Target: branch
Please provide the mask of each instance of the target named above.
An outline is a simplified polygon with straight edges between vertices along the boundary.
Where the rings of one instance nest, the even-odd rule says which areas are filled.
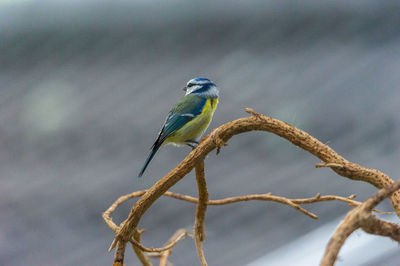
[[[159,266],[166,266],[168,261],[168,257],[171,253],[171,248],[179,242],[184,236],[188,235],[189,234],[183,229],[178,229],[165,244],[165,248],[166,247],[170,246],[171,247],[161,253],[160,262]]]
[[[351,179],[356,180],[364,181],[369,183],[380,189],[381,189],[394,183],[394,182],[390,177],[383,173],[377,170],[369,168],[364,167],[360,165],[350,162],[346,161],[344,162],[322,163],[316,164],[316,168],[325,167],[329,167],[338,174]],[[400,217],[400,191],[396,191],[392,193],[390,199],[395,210],[398,216]]]
[[[324,162],[336,164],[329,167],[338,174],[351,179],[368,182],[379,188],[392,184],[393,180],[383,173],[373,169],[369,169],[350,162],[343,158],[332,149],[307,133],[279,120],[260,114],[251,109],[246,108],[246,112],[252,114],[252,116],[239,119],[227,123],[219,127],[203,138],[200,144],[174,169],[150,188],[135,204],[132,208],[128,217],[117,230],[115,238],[110,248],[117,246],[114,258],[114,262],[123,262],[124,257],[125,243],[130,240],[134,234],[142,216],[153,203],[168,190],[192,170],[199,162],[203,161],[206,155],[216,148],[218,152],[227,142],[232,136],[246,132],[256,130],[271,132],[285,139],[316,156]],[[400,216],[400,193],[396,192],[390,197],[395,210]]]
[[[366,221],[363,222],[366,224],[363,224],[362,228],[365,232],[386,237],[390,237],[391,239],[395,241],[400,242],[400,227],[398,224],[386,221],[381,220],[372,215],[370,215]]]
[[[370,213],[383,199],[384,199],[392,194],[400,188],[400,180],[382,189],[372,197],[357,207],[350,211],[348,213],[345,218],[340,224],[331,238],[327,246],[321,262],[321,266],[328,266],[333,265],[337,258],[338,254],[346,239],[357,229],[362,228],[365,232],[373,234],[391,237],[394,240],[400,242],[400,226],[396,224],[380,220]]]
[[[195,220],[194,226],[195,238],[196,246],[199,258],[202,266],[206,266],[207,264],[202,247],[202,243],[205,238],[205,232],[204,227],[205,215],[207,207],[208,197],[208,191],[206,186],[206,182],[204,174],[204,161],[201,161],[196,164],[195,169],[195,174],[198,188],[199,198],[197,204]]]
[[[311,218],[318,219],[318,216],[301,207],[299,204],[309,204],[327,201],[340,201],[348,203],[351,206],[358,206],[363,203],[352,199],[356,196],[354,194],[347,197],[342,197],[334,195],[325,195],[321,196],[319,193],[315,196],[310,198],[292,199],[273,195],[269,192],[264,194],[253,194],[206,201],[208,206],[209,205],[219,206],[234,203],[257,200],[260,201],[269,201],[276,202],[290,206],[300,211]],[[103,214],[103,220],[114,232],[118,232],[118,226],[112,221],[111,215],[120,204],[130,199],[144,195],[148,190],[143,190],[120,196]],[[196,204],[198,203],[198,199],[188,195],[184,195],[168,191],[163,195],[165,196]],[[131,239],[131,244],[135,245],[144,252],[160,252],[165,251],[173,247],[173,246],[166,245],[160,248],[149,248],[142,245],[138,241]],[[390,214],[393,212],[385,212],[374,209],[375,212],[383,214]],[[189,235],[187,232],[185,236]],[[179,241],[181,237],[179,237]]]
[[[217,206],[240,202],[257,200],[262,201],[271,201],[285,204],[290,206],[297,205],[295,208],[314,219],[318,219],[318,216],[304,209],[297,204],[308,204],[326,201],[340,201],[349,203],[350,206],[358,206],[363,203],[352,199],[356,196],[354,194],[347,197],[342,197],[334,195],[326,195],[322,196],[318,193],[316,196],[309,198],[297,199],[293,199],[272,195],[269,192],[264,194],[253,194],[213,200],[208,200],[207,205],[213,205]],[[122,196],[109,207],[103,214],[103,221],[115,232],[117,233],[118,227],[112,220],[110,216],[117,206],[130,199],[144,195],[148,190],[141,190],[143,191],[138,191]],[[197,204],[199,199],[188,195],[184,195],[168,191],[162,196],[165,196]],[[393,212],[385,212],[374,209],[375,212],[383,214],[390,214]],[[287,203],[289,202],[293,203],[293,205]]]
[[[141,233],[144,231],[139,231],[135,230],[134,234],[131,240],[131,245],[138,258],[142,264],[144,266],[152,266],[152,265],[149,259],[146,254],[145,254],[141,248],[139,248],[137,244],[139,243],[140,244],[141,237]]]
[[[348,203],[351,206],[358,206],[363,203],[352,199],[356,196],[354,194],[347,197],[343,197],[332,195],[326,195],[322,196],[318,193],[316,196],[309,198],[293,199],[272,195],[269,192],[264,194],[254,194],[232,197],[214,200],[208,200],[206,204],[211,205],[218,206],[247,201],[257,200],[262,201],[269,201],[281,203],[293,207],[313,219],[318,219],[318,216],[304,209],[297,204],[309,204],[327,201],[340,201]],[[118,227],[112,220],[111,215],[118,206],[124,202],[132,198],[138,197],[146,193],[147,189],[142,191],[138,191],[119,197],[103,214],[104,221],[115,233],[118,229]],[[143,251],[157,253],[169,250],[176,245],[177,242],[190,234],[186,232],[178,237],[176,237],[177,241],[173,242],[160,248],[149,248],[144,246],[134,239],[130,240],[131,244],[136,246]],[[168,191],[163,195],[165,196],[177,199],[196,204],[198,203],[198,199],[192,196],[179,194]],[[383,212],[375,209],[374,211],[387,214],[392,212]],[[139,231],[141,235],[142,230]]]
[[[183,229],[176,231],[181,233],[177,234],[179,235],[174,234],[167,243],[163,247],[159,248],[150,248],[143,246],[140,242],[135,239],[132,239],[130,240],[131,244],[141,250],[141,251],[155,253],[160,253],[171,250],[178,242],[184,238],[184,237],[189,235],[189,233],[185,231],[186,232],[181,232]]]

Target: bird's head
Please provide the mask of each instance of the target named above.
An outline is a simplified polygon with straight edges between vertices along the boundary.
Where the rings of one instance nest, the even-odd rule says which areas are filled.
[[[191,94],[208,97],[215,98],[219,97],[219,91],[215,84],[213,82],[206,78],[193,78],[195,79],[191,79],[183,89],[186,93],[185,95]]]

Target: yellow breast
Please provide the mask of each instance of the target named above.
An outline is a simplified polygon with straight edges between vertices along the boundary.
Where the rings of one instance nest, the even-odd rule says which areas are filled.
[[[207,99],[207,100],[200,115],[199,115],[179,129],[172,134],[165,140],[164,144],[172,143],[180,145],[185,143],[185,141],[192,140],[198,140],[209,125],[211,121],[214,112],[218,104],[218,98],[214,99]]]

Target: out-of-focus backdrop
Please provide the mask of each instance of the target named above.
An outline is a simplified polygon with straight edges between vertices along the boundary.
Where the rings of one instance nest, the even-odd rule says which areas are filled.
[[[247,115],[243,108],[248,107],[297,126],[328,144],[348,159],[383,171],[398,180],[400,172],[400,1],[248,1],[233,3],[222,1],[88,1],[2,0],[0,7],[0,265],[111,265],[113,255],[107,251],[114,235],[101,220],[101,214],[119,195],[148,188],[180,162],[191,149],[168,146],[160,150],[141,180],[137,175],[169,109],[183,94],[181,89],[189,79],[200,76],[210,78],[221,88],[220,103],[209,130],[231,120]],[[350,208],[343,203],[329,202],[306,206],[321,217],[315,221],[286,206],[265,202],[248,202],[209,208],[206,217],[205,253],[210,265],[317,265],[327,242],[339,220]],[[272,134],[254,132],[234,137],[218,156],[210,154],[206,161],[206,175],[211,198],[266,192],[289,197],[310,197],[317,193],[347,196],[354,193],[363,201],[377,190],[370,185],[341,178],[328,169],[315,169],[316,158]],[[144,245],[161,246],[176,229],[183,227],[190,230],[194,220],[195,205],[164,198],[153,205],[140,223],[147,230],[143,235]],[[338,265],[396,265],[400,259],[398,246],[390,241],[355,233],[351,241],[346,242]],[[170,260],[176,265],[199,265],[194,244],[189,237],[174,248]],[[172,188],[174,192],[197,195],[194,177],[193,172]],[[127,216],[133,201],[116,210],[114,220],[119,222]],[[133,253],[127,248],[126,263],[131,266],[139,264]],[[384,202],[379,208],[390,211],[390,202]]]

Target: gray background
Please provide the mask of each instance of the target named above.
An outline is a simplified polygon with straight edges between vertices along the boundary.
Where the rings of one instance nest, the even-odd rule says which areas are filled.
[[[184,93],[180,90],[190,78],[202,76],[212,79],[221,89],[220,103],[209,130],[229,121],[247,115],[243,108],[248,107],[301,128],[329,145],[346,158],[366,166],[379,169],[398,180],[400,170],[400,89],[400,30],[399,1],[256,1],[233,3],[221,1],[197,1],[190,4],[183,1],[0,1],[0,265],[111,265],[113,255],[107,251],[114,235],[102,222],[101,213],[120,195],[148,188],[180,162],[191,149],[168,146],[160,150],[141,179],[136,177],[161,126],[169,109]],[[318,193],[346,196],[355,193],[359,200],[365,200],[377,190],[370,185],[341,178],[327,169],[315,169],[316,158],[274,135],[262,132],[251,132],[233,138],[217,157],[214,152],[206,159],[206,175],[211,199],[266,191],[288,197],[310,197]],[[306,206],[321,217],[315,221],[286,206],[265,202],[247,202],[219,207],[209,207],[206,217],[205,253],[210,265],[243,265],[285,246],[297,239],[346,213],[350,209],[343,203],[329,202]],[[177,228],[191,229],[194,219],[195,205],[164,198],[156,202],[144,216],[140,226],[147,230],[143,235],[144,245],[161,246]],[[188,238],[174,248],[170,260],[176,265],[198,265],[194,242]],[[174,192],[197,195],[194,177],[192,172],[173,188]],[[397,249],[395,253],[377,255],[372,264],[396,265],[400,257]],[[119,222],[126,217],[133,201],[117,209],[113,219]],[[125,255],[127,265],[139,264],[129,247]],[[390,203],[384,202],[380,208],[390,210]],[[327,242],[332,231],[327,231],[323,238]],[[350,254],[340,259],[352,259]]]

